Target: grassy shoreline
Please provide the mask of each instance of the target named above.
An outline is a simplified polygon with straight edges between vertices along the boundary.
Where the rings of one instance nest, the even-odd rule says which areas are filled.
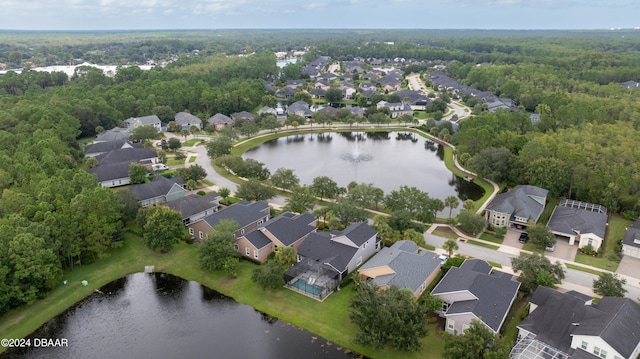
[[[355,344],[351,342],[358,328],[348,318],[348,303],[354,289],[351,284],[330,295],[323,303],[283,288],[273,291],[263,291],[250,280],[251,274],[256,265],[248,262],[241,262],[238,271],[238,278],[232,279],[222,272],[205,272],[197,266],[196,246],[181,243],[166,255],[150,251],[139,238],[128,233],[123,246],[112,251],[109,257],[64,273],[62,280],[67,280],[68,284],[59,286],[50,292],[46,297],[31,304],[20,307],[4,315],[0,320],[0,336],[6,338],[21,338],[29,335],[49,320],[88,296],[101,286],[129,274],[143,271],[145,265],[154,265],[156,271],[171,274],[187,280],[196,281],[236,300],[268,314],[308,330],[337,344],[370,357],[381,358],[401,358],[440,357],[445,343],[436,336],[434,324],[429,325],[429,334],[423,340],[424,351],[416,353],[405,353],[388,349],[380,350]],[[81,285],[81,280],[87,280],[90,284],[85,287]],[[6,349],[0,348],[0,353]]]

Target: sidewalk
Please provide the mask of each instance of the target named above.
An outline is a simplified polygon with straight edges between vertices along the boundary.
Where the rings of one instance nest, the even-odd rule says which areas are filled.
[[[432,224],[426,233],[432,234],[435,229],[439,227],[445,227],[450,229],[458,236],[458,240],[462,240],[466,241],[471,240],[493,246],[499,247],[497,251],[517,256],[519,256],[522,252],[527,253],[531,253],[530,251],[522,250],[521,249],[484,240],[466,235],[456,228],[445,224]],[[554,260],[561,263],[566,268],[567,263],[573,266],[579,267],[594,271],[611,273],[616,274],[621,278],[626,280],[626,284],[640,289],[640,282],[638,279],[625,275],[595,267],[571,261],[561,259],[553,257]],[[586,287],[564,281],[558,286],[570,290],[576,290],[586,294],[591,293],[591,295],[595,296],[592,291],[592,288]],[[445,253],[447,252],[437,247],[436,252],[439,253]],[[503,271],[511,270],[513,272],[510,268],[503,266]]]

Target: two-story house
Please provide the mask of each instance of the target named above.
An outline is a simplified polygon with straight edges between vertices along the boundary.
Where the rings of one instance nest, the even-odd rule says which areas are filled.
[[[279,247],[291,247],[297,249],[301,245],[308,235],[316,231],[317,218],[310,213],[306,213],[297,215],[290,212],[285,212],[249,231],[237,238],[235,247],[238,252],[243,255],[261,262],[266,261],[271,253]]]
[[[380,240],[377,236],[377,231],[364,222],[360,222],[351,225],[342,231],[326,232],[312,232],[298,248],[298,262],[285,273],[287,287],[314,298],[322,300],[337,288],[340,282],[348,275],[380,249]]]
[[[243,235],[247,232],[268,221],[270,217],[270,207],[266,201],[259,201],[255,202],[241,201],[207,216],[197,221],[192,222],[187,225],[191,237],[197,239],[204,239],[215,225],[224,219],[230,219],[238,223],[238,229],[234,235],[237,238]]]
[[[548,190],[530,185],[518,185],[509,191],[496,195],[492,201],[486,206],[486,217],[489,224],[496,227],[525,229],[529,221],[537,222],[545,208],[546,200],[548,194]]]
[[[443,306],[440,315],[446,319],[445,330],[452,334],[463,334],[470,324],[472,320],[477,319],[495,333],[499,332],[516,297],[521,283],[514,280],[511,274],[492,270],[491,266],[485,261],[477,259],[466,260],[460,267],[451,267],[431,293],[443,300]]]
[[[571,358],[636,359],[640,353],[640,306],[628,298],[604,297],[595,305],[590,297],[574,292],[562,293],[547,287],[539,286],[531,297],[529,314],[518,326],[518,341],[511,351],[509,359],[550,358],[566,359]]]

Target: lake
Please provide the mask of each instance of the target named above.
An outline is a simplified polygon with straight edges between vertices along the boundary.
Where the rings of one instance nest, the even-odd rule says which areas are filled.
[[[101,293],[95,293],[50,321],[29,337],[34,338],[67,339],[69,346],[57,348],[34,348],[24,351],[12,351],[3,353],[0,358],[44,358],[48,359],[85,358],[311,358],[354,358],[355,354],[303,329],[276,319],[205,287],[196,282],[161,273],[137,273],[117,280],[101,288]]]
[[[443,158],[444,150],[442,146],[411,132],[395,132],[329,132],[318,134],[302,134],[283,137],[266,142],[248,151],[242,156],[263,162],[272,173],[279,168],[293,169],[302,184],[310,185],[315,177],[328,176],[337,182],[339,186],[346,187],[351,181],[370,183],[383,189],[386,194],[402,186],[412,186],[427,192],[432,197],[444,200],[447,196],[454,195],[462,201],[468,199],[477,200],[482,197],[483,191],[481,187],[456,176],[446,168]],[[448,209],[444,209],[438,216],[448,216]],[[460,205],[454,214],[463,206]]]

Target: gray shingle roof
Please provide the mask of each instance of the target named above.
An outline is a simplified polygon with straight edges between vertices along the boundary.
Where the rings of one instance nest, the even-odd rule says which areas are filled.
[[[119,148],[97,156],[95,157],[98,161],[100,165],[112,164],[114,163],[125,162],[129,163],[134,162],[138,162],[142,160],[157,157],[157,152],[155,148]]]
[[[174,117],[176,125],[181,126],[193,126],[191,125],[201,126],[202,122],[202,120],[196,116],[186,112],[178,112],[180,113],[176,113]]]
[[[116,149],[120,149],[125,147],[129,147],[142,148],[142,144],[132,142],[127,139],[120,139],[113,141],[108,141],[100,142],[89,145],[84,148],[85,155],[108,152]]]
[[[232,205],[204,218],[204,219],[210,226],[214,226],[223,219],[234,219],[238,224],[240,229],[250,224],[255,222],[269,214],[269,204],[265,201],[250,202],[242,201]]]
[[[181,213],[183,218],[187,218],[204,211],[218,206],[220,197],[217,193],[213,192],[203,196],[192,194],[166,203],[165,205]]]
[[[452,267],[432,291],[432,295],[442,295],[450,292],[463,291],[469,291],[478,299],[451,303],[446,314],[463,313],[472,313],[495,331],[499,330],[508,312],[520,286],[519,282],[513,280],[510,274],[496,271],[492,274],[486,274],[486,265],[480,264],[481,260],[472,260],[470,265],[458,267]]]
[[[635,243],[634,240],[640,240],[640,218],[638,218],[633,224],[632,226],[628,227],[622,242],[623,244],[638,247],[640,247],[640,243]]]
[[[131,190],[141,201],[162,196],[167,194],[172,187],[176,184],[182,186],[185,182],[179,177],[174,177],[170,179],[163,176],[155,176],[151,182],[134,185]]]
[[[511,191],[503,193],[497,195],[486,208],[487,210],[511,214],[512,221],[516,216],[529,219],[537,222],[544,209],[544,204],[535,198],[540,197],[546,199],[548,191],[539,187],[528,185],[520,185],[513,188]]]
[[[285,212],[275,217],[269,221],[252,230],[244,236],[257,248],[261,248],[272,241],[261,231],[268,231],[276,238],[286,246],[290,246],[297,241],[316,230],[316,227],[310,224],[316,221],[316,217],[309,213],[296,215],[290,212]],[[261,235],[254,234],[253,232],[260,232]],[[267,243],[263,242],[266,240],[270,242]]]
[[[324,232],[314,232],[309,235],[306,240],[302,243],[298,249],[298,254],[306,258],[325,263],[329,263],[340,272],[344,272],[347,268],[349,262],[356,254],[359,249],[333,241],[331,234]]]
[[[390,287],[395,286],[399,288],[408,288],[415,292],[433,272],[440,268],[440,261],[435,253],[427,251],[417,253],[418,247],[414,242],[403,240],[395,243],[390,247],[385,247],[362,266],[359,270],[363,270],[386,266],[390,267],[395,273],[387,275],[382,275],[373,279],[374,283],[379,286],[385,285]]]
[[[117,127],[112,129],[105,131],[97,135],[95,140],[93,141],[94,143],[110,141],[121,140],[128,139],[131,134],[127,128]]]
[[[600,206],[594,207],[595,211],[590,210],[582,207],[568,207],[569,203],[563,201],[555,208],[548,222],[548,226],[553,231],[570,235],[574,235],[577,233],[587,234],[585,233],[592,233],[603,239],[605,235],[607,219],[606,208]]]
[[[354,243],[358,246],[360,246],[368,240],[377,234],[377,231],[371,227],[365,222],[358,222],[360,223],[355,223],[344,229],[342,233]]]
[[[538,287],[532,297],[531,302],[539,306],[523,320],[518,327],[535,334],[536,339],[566,353],[572,354],[574,350],[571,347],[572,335],[583,335],[600,337],[625,358],[629,357],[640,341],[640,307],[628,298],[622,298],[604,297],[596,304],[586,306],[584,300],[568,294],[564,294],[546,287]]]
[[[227,125],[235,123],[234,122],[231,118],[227,116],[220,113],[218,113],[213,116],[208,119],[207,118],[207,123],[212,125],[219,124],[223,124]]]
[[[96,175],[99,182],[102,182],[117,179],[129,177],[129,162],[119,162],[119,163],[100,165],[93,168],[87,170],[87,172],[91,173]]]

